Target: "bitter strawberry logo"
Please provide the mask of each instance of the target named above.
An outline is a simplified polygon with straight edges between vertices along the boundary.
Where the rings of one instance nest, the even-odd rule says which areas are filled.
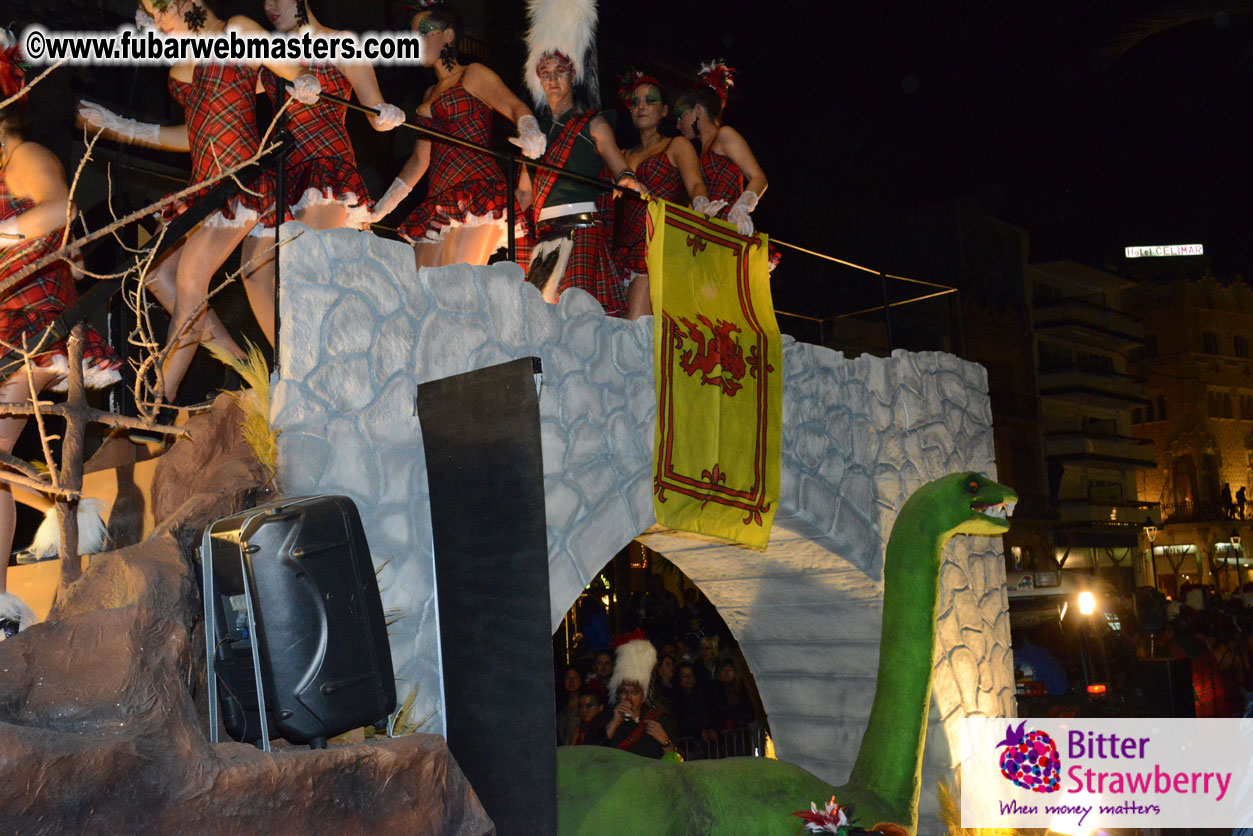
[[[1046,732],[1035,730],[1025,732],[1026,720],[1015,729],[1011,724],[1007,726],[1006,737],[996,747],[1007,747],[1000,755],[1000,766],[1002,774],[1015,785],[1040,793],[1058,792],[1060,779],[1060,760],[1057,746]]]

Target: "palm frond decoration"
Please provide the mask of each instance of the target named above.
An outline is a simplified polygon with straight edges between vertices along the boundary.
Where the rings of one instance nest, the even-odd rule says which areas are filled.
[[[397,712],[392,727],[391,736],[396,737],[413,733],[419,730],[429,722],[436,713],[433,709],[416,721],[412,719],[412,712],[419,690],[419,686],[415,684]]]
[[[244,439],[252,449],[257,459],[273,479],[277,469],[277,440],[279,432],[270,425],[269,417],[271,400],[270,385],[270,371],[260,348],[248,341],[246,358],[236,358],[216,346],[210,346],[210,351],[216,359],[235,370],[247,387],[240,391],[228,393],[237,404],[243,416],[240,426]]]

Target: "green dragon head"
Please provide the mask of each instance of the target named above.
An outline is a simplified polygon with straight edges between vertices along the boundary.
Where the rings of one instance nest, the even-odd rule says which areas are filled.
[[[1009,530],[1009,516],[1018,498],[1013,490],[976,472],[958,472],[931,481],[917,490],[906,503],[925,520],[925,529],[938,532],[945,538],[956,534],[997,535]],[[907,513],[903,507],[901,515]]]

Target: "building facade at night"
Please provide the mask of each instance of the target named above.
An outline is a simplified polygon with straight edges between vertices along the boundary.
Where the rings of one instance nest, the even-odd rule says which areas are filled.
[[[1138,491],[1137,472],[1157,466],[1150,443],[1131,434],[1133,413],[1149,405],[1142,380],[1128,373],[1127,357],[1143,345],[1143,329],[1138,320],[1122,311],[1122,296],[1129,280],[1068,260],[1030,265],[1026,277],[1031,303],[1045,463],[1049,494],[1057,517],[1051,529],[1055,557],[1062,568],[1113,571],[1124,583],[1147,584],[1140,542],[1144,525],[1158,523],[1156,502],[1144,502]]]
[[[1140,497],[1161,503],[1162,527],[1152,547],[1158,587],[1171,593],[1187,582],[1200,583],[1228,592],[1251,578],[1245,537],[1250,533],[1246,518],[1253,509],[1239,510],[1238,498],[1251,484],[1250,453],[1253,449],[1253,366],[1248,355],[1253,332],[1253,290],[1241,282],[1227,284],[1213,278],[1140,284],[1125,294],[1126,309],[1143,321],[1146,342],[1134,369],[1146,378],[1149,403],[1133,412],[1133,434],[1152,443],[1158,466],[1138,472]]]

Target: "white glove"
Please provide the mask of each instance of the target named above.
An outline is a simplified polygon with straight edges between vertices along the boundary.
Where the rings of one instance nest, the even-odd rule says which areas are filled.
[[[694,210],[711,218],[716,216],[726,205],[727,201],[723,200],[714,201],[710,201],[707,196],[702,195],[694,198],[691,205]]]
[[[304,73],[299,76],[288,86],[288,90],[294,99],[303,105],[312,105],[317,103],[319,95],[322,91],[320,82],[314,74]]]
[[[19,629],[23,630],[38,621],[34,613],[26,603],[11,592],[0,592],[0,620],[10,621],[19,625]]]
[[[759,199],[757,194],[749,190],[745,190],[736,201],[728,213],[728,220],[736,225],[739,234],[746,236],[752,236],[754,232],[754,226],[749,214],[755,209]]]
[[[142,6],[138,6],[135,15],[135,23],[136,29],[142,32],[146,30],[153,30],[157,29],[155,19],[144,10]]]
[[[377,106],[377,115],[369,117],[372,125],[376,131],[384,132],[393,130],[405,121],[405,112],[398,107],[385,102]]]
[[[0,222],[0,249],[20,243],[25,240],[18,228],[17,218],[16,216]]]
[[[547,146],[547,138],[539,129],[537,121],[533,115],[526,115],[519,120],[517,124],[520,136],[508,138],[510,142],[521,149],[525,156],[532,159],[536,159],[543,155]]]
[[[377,223],[391,212],[411,192],[412,187],[397,177],[393,181],[381,199],[375,203],[375,207],[369,218],[369,223]]]
[[[78,105],[78,117],[93,131],[105,130],[120,140],[130,144],[139,143],[151,145],[159,145],[160,135],[160,125],[145,123],[122,117],[103,107],[94,103],[83,101]]]

